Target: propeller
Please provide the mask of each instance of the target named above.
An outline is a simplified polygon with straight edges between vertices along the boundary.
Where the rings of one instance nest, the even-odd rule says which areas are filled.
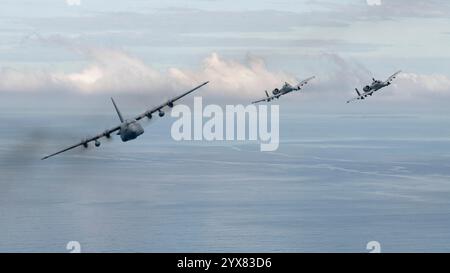
[[[155,119],[153,114],[148,112],[146,114],[146,118],[140,120],[140,123],[144,126],[146,126],[156,121],[157,119],[157,118]]]
[[[105,132],[103,134],[106,140],[110,142],[113,141],[113,136],[111,135],[112,134],[107,131],[109,130],[105,130]],[[120,133],[120,129],[118,132]]]

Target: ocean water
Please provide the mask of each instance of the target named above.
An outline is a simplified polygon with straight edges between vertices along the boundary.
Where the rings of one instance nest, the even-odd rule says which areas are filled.
[[[450,246],[450,118],[439,115],[282,115],[281,120],[281,143],[278,151],[262,153],[257,142],[175,142],[170,136],[171,118],[166,118],[145,125],[146,133],[135,141],[123,143],[118,140],[103,143],[100,148],[81,149],[44,161],[40,157],[74,142],[89,133],[96,133],[116,122],[114,116],[69,113],[60,115],[41,113],[26,116],[7,112],[0,117],[0,217],[0,252],[67,252],[66,245],[69,241],[79,241],[83,252],[367,252],[366,245],[369,241],[379,241],[382,252],[449,252]]]

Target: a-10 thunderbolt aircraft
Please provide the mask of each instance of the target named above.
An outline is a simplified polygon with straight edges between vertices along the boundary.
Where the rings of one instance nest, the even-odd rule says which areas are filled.
[[[117,126],[103,132],[93,137],[87,138],[76,144],[57,152],[42,158],[43,160],[75,148],[79,146],[83,146],[87,148],[90,142],[94,142],[95,146],[99,147],[101,144],[99,140],[104,137],[110,139],[113,133],[117,131],[117,135],[120,135],[122,141],[125,142],[135,139],[144,133],[144,129],[139,123],[140,119],[146,118],[151,119],[153,113],[157,112],[160,117],[164,116],[163,108],[167,106],[171,108],[174,106],[174,102],[191,93],[207,84],[209,82],[205,82],[191,90],[171,99],[166,102],[147,111],[138,116],[133,119],[129,120],[125,120],[122,115],[117,106],[113,98],[111,98],[112,102],[117,113],[121,123]]]
[[[295,91],[301,90],[303,86],[307,84],[310,81],[316,77],[314,76],[302,81],[298,84],[299,85],[293,86],[285,81],[285,83],[281,89],[275,88],[272,92],[272,96],[269,96],[269,94],[266,89],[266,92],[265,90],[266,96],[267,97],[253,102],[252,103],[254,104],[262,102],[269,102],[275,99],[279,99],[279,97]]]
[[[385,87],[390,85],[395,78],[402,72],[398,71],[387,79],[386,81],[380,81],[373,78],[372,81],[371,85],[368,85],[363,88],[363,91],[365,92],[361,93],[356,87],[355,89],[358,96],[352,99],[347,101],[347,103],[358,100],[364,100],[367,96],[371,96],[377,91]]]

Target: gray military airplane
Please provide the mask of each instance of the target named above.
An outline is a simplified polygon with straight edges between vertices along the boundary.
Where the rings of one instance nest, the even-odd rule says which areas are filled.
[[[301,88],[305,85],[310,81],[316,77],[314,76],[313,76],[299,83],[298,85],[294,86],[286,82],[285,83],[281,89],[275,88],[272,92],[272,96],[269,96],[269,94],[266,89],[266,92],[265,90],[266,96],[267,97],[253,102],[252,103],[254,104],[262,102],[269,102],[275,99],[279,99],[279,97],[287,94],[291,92],[301,90]]]
[[[371,85],[368,85],[363,88],[364,93],[361,93],[356,87],[355,89],[358,96],[352,99],[347,101],[347,103],[349,103],[356,100],[364,100],[367,96],[371,96],[377,91],[385,87],[390,85],[395,78],[402,72],[398,71],[391,76],[385,81],[380,81],[373,78],[372,81]]]
[[[191,90],[173,98],[162,104],[153,108],[130,120],[125,120],[122,115],[117,106],[113,98],[111,98],[114,107],[117,113],[121,123],[117,126],[103,132],[93,137],[87,138],[76,144],[57,152],[42,158],[43,161],[48,158],[59,154],[75,148],[79,146],[83,146],[87,148],[90,142],[94,142],[95,146],[99,147],[101,144],[99,140],[104,137],[108,139],[112,138],[112,133],[117,131],[117,135],[120,135],[121,141],[126,142],[135,139],[144,133],[144,130],[140,123],[138,123],[141,119],[146,118],[151,119],[153,113],[158,112],[159,117],[163,117],[165,113],[162,109],[167,106],[171,109],[174,105],[174,102],[191,93],[207,84],[209,82],[205,82]]]

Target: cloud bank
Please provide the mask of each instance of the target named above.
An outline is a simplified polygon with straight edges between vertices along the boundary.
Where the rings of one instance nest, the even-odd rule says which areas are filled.
[[[4,68],[0,69],[0,92],[5,93],[11,92],[15,93],[24,92],[44,93],[49,91],[88,94],[108,94],[121,93],[165,96],[185,90],[205,81],[210,81],[209,85],[205,88],[204,95],[228,98],[253,98],[262,96],[264,90],[270,90],[281,85],[286,81],[295,84],[298,79],[288,72],[271,70],[262,58],[249,55],[243,60],[238,60],[223,58],[218,53],[213,53],[206,57],[197,68],[184,68],[174,67],[161,71],[154,68],[145,63],[137,57],[120,50],[101,48],[84,48],[79,50],[87,60],[84,66],[75,71],[49,71],[42,69],[22,69]],[[345,96],[353,94],[354,87],[359,87],[370,82],[372,75],[370,71],[362,65],[343,58],[336,54],[325,53],[316,57],[321,63],[316,67],[310,67],[311,73],[301,77],[316,75],[317,79],[311,83],[307,93],[327,94],[327,95],[339,93]],[[450,94],[450,78],[445,75],[423,75],[410,72],[405,72],[399,76],[392,87],[390,98],[399,98],[434,95],[441,96]]]
[[[185,89],[205,81],[211,82],[207,89],[212,93],[222,96],[249,96],[261,93],[261,90],[274,87],[285,81],[295,81],[293,77],[284,72],[272,71],[267,68],[263,59],[253,56],[249,56],[243,61],[224,59],[215,52],[205,58],[199,68],[193,69],[186,69],[174,67],[164,71],[160,71],[151,67],[138,58],[120,50],[89,48],[81,51],[88,60],[85,66],[77,71],[53,71],[4,68],[0,69],[0,92],[43,92],[47,91],[76,92],[85,94],[116,93],[124,92],[129,93],[152,93],[157,95],[165,91]]]

